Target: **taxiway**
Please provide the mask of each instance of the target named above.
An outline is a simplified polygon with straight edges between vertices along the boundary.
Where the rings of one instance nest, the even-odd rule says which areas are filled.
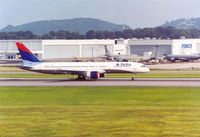
[[[90,80],[84,81],[78,81],[70,79],[52,78],[54,79],[36,78],[33,79],[29,78],[1,78],[0,81],[0,86],[132,86],[151,87],[200,87],[200,78],[189,78],[191,79],[185,78],[137,78],[133,81],[132,81],[129,79],[124,78],[122,79],[101,79],[94,81]]]

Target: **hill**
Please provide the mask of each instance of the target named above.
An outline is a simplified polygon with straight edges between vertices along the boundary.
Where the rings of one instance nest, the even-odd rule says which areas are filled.
[[[97,19],[89,18],[73,18],[75,19],[56,20],[50,20],[33,22],[17,26],[15,26],[9,25],[1,30],[1,32],[22,31],[30,31],[38,35],[42,35],[51,31],[55,31],[62,30],[73,32],[78,32],[82,34],[84,34],[88,31],[90,30],[101,31],[121,31],[124,29],[130,29],[130,27],[126,25],[120,25],[116,24],[106,21]]]
[[[165,24],[161,25],[164,27],[166,27],[170,26],[178,29],[196,29],[200,30],[200,18],[194,18],[188,19],[183,18],[175,20],[169,22],[168,20]]]

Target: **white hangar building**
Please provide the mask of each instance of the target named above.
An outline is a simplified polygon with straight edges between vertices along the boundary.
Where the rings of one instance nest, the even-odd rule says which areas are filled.
[[[104,45],[106,45],[112,54],[130,55],[145,56],[152,51],[155,46],[158,46],[158,56],[162,56],[165,54],[173,54],[180,55],[182,54],[187,55],[196,54],[200,53],[200,39],[180,39],[174,40],[168,39],[170,40],[148,39],[131,39],[127,40],[121,39],[116,40],[0,40],[0,59],[15,59],[19,58],[18,51],[15,44],[18,41],[23,42],[27,46],[41,59],[63,58],[86,57],[96,57],[104,55],[105,52]]]
[[[34,54],[38,56],[41,59],[62,58],[86,57],[94,57],[101,56],[105,54],[105,50],[104,45],[107,45],[108,48],[112,54],[116,54],[120,53],[121,54],[125,54],[127,53],[125,43],[123,43],[128,40],[125,40],[121,41],[122,43],[118,42],[118,44],[114,44],[117,43],[115,40],[0,40],[0,59],[17,59],[19,54],[18,50],[15,43],[18,41],[23,42],[26,46],[32,50]]]
[[[200,39],[169,39],[165,40],[159,39],[132,39],[134,40],[129,40],[128,45],[129,50],[129,54],[132,54],[140,56],[145,56],[145,53],[149,53],[152,52],[153,48],[157,46],[158,48],[158,56],[160,56],[160,57],[166,54],[183,55],[190,55],[199,54],[200,52]]]

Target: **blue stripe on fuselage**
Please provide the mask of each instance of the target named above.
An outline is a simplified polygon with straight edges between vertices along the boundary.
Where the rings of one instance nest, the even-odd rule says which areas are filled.
[[[23,60],[27,60],[33,62],[40,62],[40,60],[34,55],[26,52],[19,49],[19,51]]]

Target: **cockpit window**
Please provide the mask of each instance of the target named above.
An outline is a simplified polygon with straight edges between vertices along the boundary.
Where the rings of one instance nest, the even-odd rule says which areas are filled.
[[[145,65],[141,65],[141,67],[148,67]]]

